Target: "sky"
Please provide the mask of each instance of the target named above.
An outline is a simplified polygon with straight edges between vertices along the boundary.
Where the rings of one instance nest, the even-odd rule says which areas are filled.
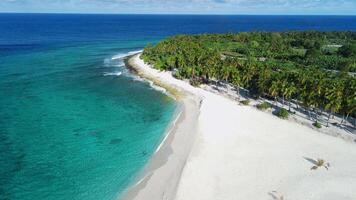
[[[105,13],[110,14],[114,13],[121,14],[246,14],[255,15],[253,14],[280,15],[286,14],[293,15],[356,15],[356,0],[0,0],[0,12],[40,13]]]

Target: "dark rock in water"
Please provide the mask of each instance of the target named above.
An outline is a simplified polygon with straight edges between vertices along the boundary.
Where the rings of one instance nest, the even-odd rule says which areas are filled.
[[[55,175],[51,174],[50,175],[48,174],[46,175],[44,175],[43,179],[44,179],[48,182],[50,182],[56,179],[57,177]]]
[[[77,128],[79,129],[74,129],[73,132],[78,133],[76,132],[80,132],[84,129],[82,128]]]
[[[16,157],[19,159],[24,159],[26,155],[25,153],[22,153]]]
[[[97,137],[99,135],[99,131],[94,131],[90,132],[90,135]]]
[[[122,140],[120,139],[112,139],[110,142],[110,144],[118,144],[122,142]]]
[[[14,164],[14,168],[13,168],[12,172],[16,172],[14,173],[21,171],[23,168],[23,164],[22,159],[20,160],[16,160]]]

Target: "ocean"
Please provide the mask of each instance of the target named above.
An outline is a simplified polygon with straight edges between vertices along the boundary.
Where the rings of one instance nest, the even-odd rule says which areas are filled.
[[[216,33],[246,31],[319,30],[323,31],[356,30],[356,16],[225,16],[175,15],[113,15],[55,14],[0,14],[0,200],[116,200],[134,179],[137,174],[157,148],[177,108],[176,101],[150,85],[152,84],[137,77],[125,68],[123,58],[140,50],[146,45],[176,34]]]

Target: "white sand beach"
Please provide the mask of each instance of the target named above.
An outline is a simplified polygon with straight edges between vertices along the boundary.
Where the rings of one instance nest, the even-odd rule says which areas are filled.
[[[352,142],[328,135],[291,121],[280,119],[268,113],[260,111],[250,106],[242,106],[222,96],[194,87],[183,81],[173,78],[169,72],[160,72],[143,63],[138,54],[130,59],[131,64],[144,76],[155,79],[165,84],[180,90],[186,94],[181,100],[184,107],[181,116],[175,126],[176,131],[172,131],[160,150],[153,157],[143,173],[146,178],[137,186],[130,189],[122,199],[157,200],[163,199],[190,200],[226,200],[267,199],[300,200],[304,199],[313,200],[356,200],[356,144]],[[322,167],[312,171],[313,161],[319,158],[323,159],[330,164],[329,171]]]

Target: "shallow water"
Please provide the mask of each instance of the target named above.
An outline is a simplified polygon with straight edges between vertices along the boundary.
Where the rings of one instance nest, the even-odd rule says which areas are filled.
[[[308,29],[331,30],[356,30],[355,17],[293,17],[273,16],[269,17],[247,16],[178,16],[92,15],[46,15],[0,14],[0,200],[109,200],[116,199],[146,162],[158,146],[164,132],[171,119],[176,107],[174,100],[162,93],[150,87],[149,83],[141,81],[127,71],[123,65],[122,58],[130,52],[141,49],[148,43],[154,43],[165,37],[179,33],[192,33],[261,30],[299,30]]]
[[[1,179],[0,183],[1,195],[5,199],[114,199],[119,191],[130,181],[130,177],[142,166],[158,144],[160,138],[170,120],[175,108],[174,101],[160,92],[152,90],[147,83],[140,82],[130,77],[121,65],[119,60],[110,60],[105,62],[96,52],[104,53],[105,49],[97,50],[95,45],[81,46],[54,49],[4,58],[3,62],[13,66],[1,74],[1,92],[7,96],[0,99],[1,109],[1,170]]]

